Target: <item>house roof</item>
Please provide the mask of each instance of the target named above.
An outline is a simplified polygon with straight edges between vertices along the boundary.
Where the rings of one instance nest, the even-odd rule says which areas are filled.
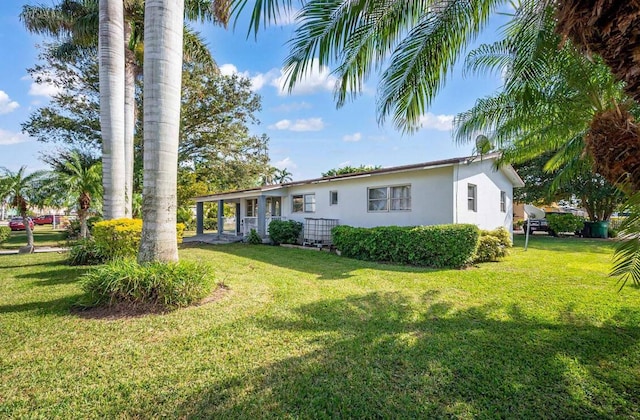
[[[258,193],[266,193],[290,187],[325,182],[336,181],[347,179],[372,176],[376,175],[420,170],[451,166],[458,164],[467,163],[482,160],[494,160],[500,157],[500,153],[493,153],[480,156],[472,156],[460,157],[414,164],[382,168],[368,171],[316,178],[280,184],[268,185],[247,189],[231,191],[196,197],[193,199],[197,202],[210,201],[221,199],[233,199],[256,195]],[[506,164],[499,167],[509,179],[515,187],[523,187],[524,183],[515,170],[511,165]]]

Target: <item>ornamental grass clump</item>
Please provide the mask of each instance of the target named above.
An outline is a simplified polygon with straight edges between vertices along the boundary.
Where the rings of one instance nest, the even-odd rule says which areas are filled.
[[[145,307],[149,306],[168,310],[191,305],[200,301],[210,294],[215,286],[214,276],[208,266],[188,261],[183,261],[176,263],[165,263],[155,262],[141,265],[131,259],[119,259],[97,268],[85,274],[82,288],[85,294],[79,303],[80,306],[88,307],[103,306],[115,306],[119,304],[125,304],[133,307],[140,306]]]

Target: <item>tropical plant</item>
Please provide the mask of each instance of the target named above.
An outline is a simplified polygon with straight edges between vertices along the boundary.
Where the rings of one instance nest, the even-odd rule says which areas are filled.
[[[290,182],[293,180],[292,176],[293,174],[286,169],[288,168],[285,168],[281,169],[277,169],[274,177],[274,181],[278,184],[282,184]]]
[[[45,157],[44,159],[52,168],[51,177],[50,181],[57,187],[58,192],[73,200],[77,206],[77,211],[80,228],[80,237],[85,238],[88,236],[87,220],[89,210],[92,204],[96,200],[100,200],[102,195],[101,162],[91,154],[75,149],[62,152],[58,155]]]
[[[355,173],[366,172],[376,170],[382,167],[378,165],[374,166],[368,165],[361,165],[356,167],[351,165],[348,165],[337,168],[334,168],[320,174],[322,177],[326,177],[342,175]]]
[[[32,252],[34,248],[34,239],[28,216],[29,206],[33,204],[32,197],[37,196],[37,191],[46,173],[45,171],[37,171],[27,174],[26,170],[26,166],[22,166],[18,171],[12,171],[6,168],[0,168],[4,172],[0,178],[0,197],[9,201],[10,205],[18,211],[23,220],[25,227],[27,238],[27,242],[26,247],[22,249],[26,252]]]
[[[97,47],[98,41],[96,34],[100,33],[100,14],[107,2],[92,0],[61,0],[58,4],[51,6],[40,6],[24,5],[20,17],[28,30],[35,33],[51,36],[63,42],[55,48],[56,56],[69,57]],[[118,55],[118,65],[122,65],[122,55],[124,55],[124,80],[117,83],[124,83],[124,107],[123,122],[118,120],[117,129],[124,123],[124,175],[125,187],[124,210],[126,216],[130,217],[132,213],[133,198],[134,156],[134,137],[136,122],[136,103],[135,98],[136,80],[142,73],[142,65],[144,22],[144,0],[126,0],[124,4],[114,6],[122,10],[122,18],[117,20],[117,24],[122,25],[125,32],[119,45],[124,45],[124,50],[112,51]],[[228,10],[209,0],[187,0],[186,18],[190,20],[216,20],[226,25]],[[213,66],[214,62],[207,48],[196,33],[185,27],[185,52],[189,59]],[[122,176],[114,173],[115,177]]]

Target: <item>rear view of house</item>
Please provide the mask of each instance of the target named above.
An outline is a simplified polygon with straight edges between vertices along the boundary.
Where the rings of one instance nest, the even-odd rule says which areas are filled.
[[[317,236],[325,234],[327,230],[338,224],[358,227],[430,225],[456,223],[472,223],[483,229],[505,228],[512,232],[513,210],[513,187],[523,187],[523,182],[510,164],[496,167],[497,153],[483,156],[464,157],[381,169],[360,173],[335,176],[196,197],[198,234],[203,233],[203,202],[217,201],[221,210],[223,204],[235,203],[236,216],[235,235],[246,235],[254,228],[261,237],[266,237],[270,221],[276,219],[296,220],[303,223],[308,236],[313,230]],[[222,211],[219,211],[219,232],[223,231]]]

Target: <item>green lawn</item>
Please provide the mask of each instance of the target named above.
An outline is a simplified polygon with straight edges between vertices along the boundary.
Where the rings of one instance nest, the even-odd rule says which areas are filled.
[[[34,235],[34,243],[36,247],[51,246],[66,246],[66,242],[64,234],[64,230],[58,230],[60,229],[53,230],[51,225],[42,225],[40,226],[35,226],[33,231]],[[6,242],[0,243],[0,249],[10,250],[11,249],[18,249],[26,245],[27,241],[25,231],[14,231]]]
[[[69,310],[79,293],[78,276],[86,269],[65,267],[59,254],[0,256],[0,417],[67,418],[129,418],[170,417],[217,418],[440,417],[529,418],[640,417],[640,290],[630,286],[619,292],[614,280],[607,277],[611,255],[610,241],[560,239],[535,236],[526,252],[519,246],[506,261],[464,270],[434,271],[361,262],[313,251],[263,246],[233,245],[192,247],[181,251],[182,258],[207,261],[230,290],[215,302],[166,314],[124,319],[82,318]]]

